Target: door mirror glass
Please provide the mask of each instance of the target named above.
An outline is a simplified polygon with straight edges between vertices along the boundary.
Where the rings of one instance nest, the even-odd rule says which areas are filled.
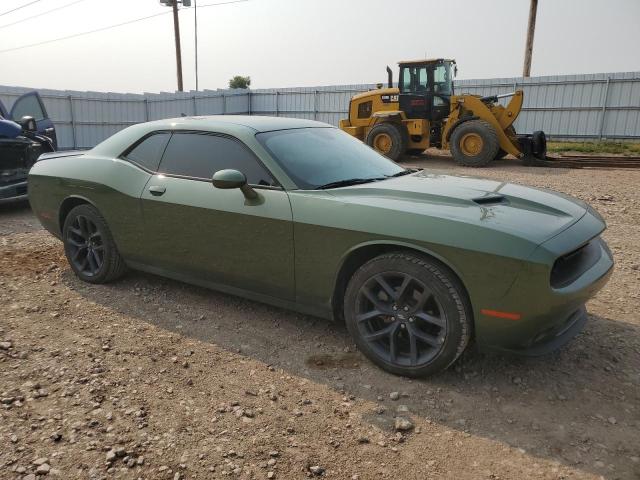
[[[217,188],[224,189],[229,189],[240,188],[247,184],[247,180],[245,175],[241,172],[237,170],[231,169],[226,169],[224,170],[220,170],[214,173],[212,180],[213,185]]]
[[[37,132],[38,128],[35,119],[31,116],[23,116],[17,123],[21,126],[24,131],[31,132]]]
[[[224,170],[220,170],[214,173],[212,180],[214,187],[222,189],[232,189],[239,188],[247,199],[252,200],[258,198],[258,194],[252,187],[248,185],[246,176],[240,171],[232,169],[226,169]]]

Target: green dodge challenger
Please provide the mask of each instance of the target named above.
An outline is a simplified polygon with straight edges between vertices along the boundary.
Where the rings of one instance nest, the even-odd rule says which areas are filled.
[[[362,353],[388,372],[414,377],[427,375],[448,368],[474,338],[480,349],[538,355],[557,349],[581,331],[587,319],[584,303],[606,283],[613,267],[612,255],[600,235],[606,226],[599,214],[585,203],[555,192],[484,179],[405,169],[338,129],[314,121],[254,116],[214,116],[162,120],[130,126],[89,151],[45,154],[31,169],[28,182],[30,204],[44,227],[62,240],[70,266],[79,278],[90,283],[107,283],[121,276],[129,267],[322,317],[343,320]]]

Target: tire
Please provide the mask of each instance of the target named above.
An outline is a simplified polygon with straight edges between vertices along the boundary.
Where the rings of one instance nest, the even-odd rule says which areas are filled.
[[[496,157],[500,148],[496,131],[488,122],[481,120],[471,120],[463,123],[456,127],[451,136],[450,148],[454,159],[457,163],[463,166],[474,167],[481,167],[485,166]]]
[[[380,153],[395,161],[399,159],[405,152],[408,144],[408,133],[404,127],[395,123],[386,122],[377,124],[368,132],[366,139],[366,143]],[[389,148],[380,148],[381,137],[385,137],[389,143]]]
[[[505,151],[501,149],[499,149],[498,152],[494,158],[494,160],[498,160],[503,158],[508,155],[508,152]]]
[[[347,287],[344,300],[344,315],[347,328],[361,352],[372,362],[388,372],[409,377],[422,377],[442,371],[452,364],[462,353],[468,345],[472,330],[472,312],[464,287],[448,269],[436,261],[406,253],[398,252],[379,256],[367,262],[354,273]]]
[[[100,213],[93,205],[83,204],[72,209],[66,217],[63,226],[63,238],[65,254],[70,265],[75,274],[83,281],[96,284],[108,283],[122,276],[126,270],[126,264],[118,252],[111,233],[106,222]]]

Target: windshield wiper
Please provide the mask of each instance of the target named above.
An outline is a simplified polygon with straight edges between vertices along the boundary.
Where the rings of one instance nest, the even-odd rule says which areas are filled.
[[[395,174],[386,176],[386,178],[389,178],[398,177],[414,173],[418,170],[416,169],[405,169]]]
[[[346,179],[328,183],[317,187],[314,189],[327,189],[355,185],[367,183],[386,179],[386,177],[375,177],[373,178],[358,178]]]

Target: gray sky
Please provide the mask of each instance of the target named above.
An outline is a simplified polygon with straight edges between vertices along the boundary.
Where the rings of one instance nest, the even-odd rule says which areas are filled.
[[[521,76],[529,0],[252,0],[248,2],[198,9],[200,89],[226,88],[229,78],[236,74],[251,75],[253,88],[308,86],[380,82],[386,79],[385,65],[394,67],[397,60],[430,57],[450,57],[458,59],[459,79]],[[44,88],[128,92],[174,91],[176,86],[172,17],[168,14],[129,25],[81,37],[15,51],[0,53],[0,84]],[[540,0],[531,75],[549,75],[640,70],[640,0]],[[1,14],[31,0],[0,0],[0,46],[2,50],[83,32],[170,10],[155,0],[84,0],[73,6],[12,26],[3,26],[76,0],[41,0],[12,14]],[[185,89],[195,89],[193,34],[193,8],[183,8],[180,13]],[[199,6],[229,0],[198,0]]]

